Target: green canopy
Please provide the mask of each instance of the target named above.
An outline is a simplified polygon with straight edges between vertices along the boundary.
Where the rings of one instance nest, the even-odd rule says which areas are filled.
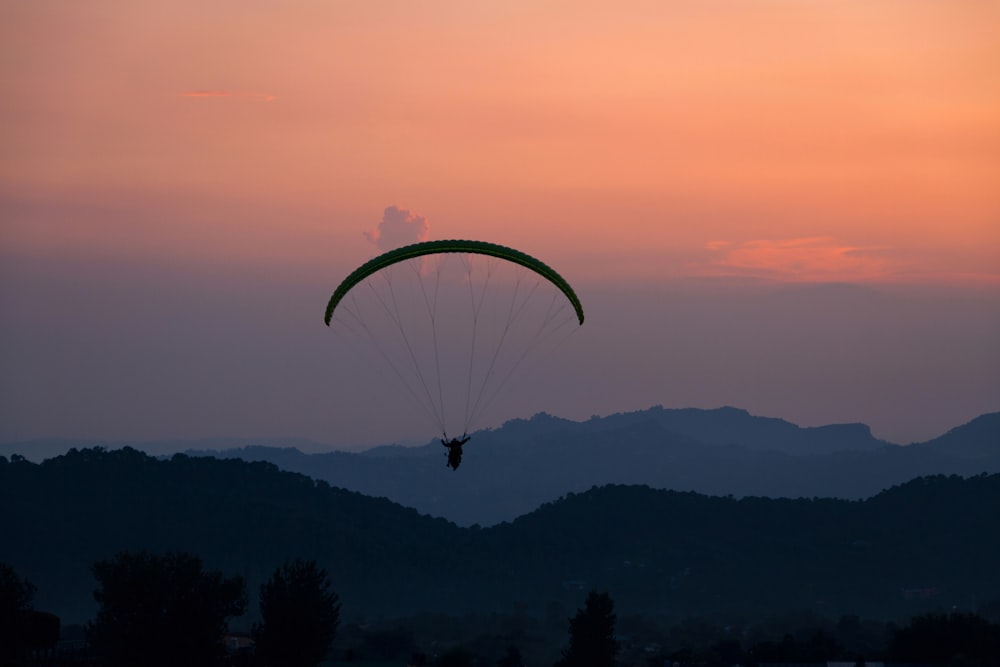
[[[492,256],[521,265],[535,272],[551,282],[567,297],[574,309],[580,324],[585,320],[582,306],[572,287],[554,270],[544,263],[527,254],[511,248],[488,242],[465,240],[442,240],[418,243],[401,247],[385,253],[370,260],[352,272],[335,290],[327,305],[324,321],[329,326],[335,310],[340,302],[351,289],[366,278],[380,270],[398,262],[426,255],[445,253],[468,253]]]

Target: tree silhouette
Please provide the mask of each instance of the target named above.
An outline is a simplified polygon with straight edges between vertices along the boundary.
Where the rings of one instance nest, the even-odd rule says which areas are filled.
[[[20,577],[13,568],[5,563],[0,562],[0,665],[17,659],[21,653],[27,649],[23,640],[23,620],[27,611],[31,609],[35,589],[34,585]]]
[[[276,570],[270,579],[261,586],[260,610],[262,623],[254,625],[255,652],[265,664],[283,667],[312,667],[324,659],[335,636],[339,623],[340,605],[338,595],[333,591],[326,571],[318,566],[315,560],[297,560],[288,562]]]
[[[87,636],[103,664],[111,667],[142,664],[151,667],[183,665],[210,665],[223,651],[221,639],[227,627],[227,618],[243,614],[246,607],[246,587],[242,577],[224,578],[220,571],[204,570],[200,559],[190,554],[173,552],[162,555],[141,551],[136,553],[123,552],[111,559],[97,562],[91,567],[99,585],[93,596],[100,605],[96,619],[87,626]]]
[[[931,613],[911,619],[910,624],[896,631],[890,644],[889,654],[892,659],[900,661],[948,664],[1000,664],[1000,626],[974,614],[962,613]]]
[[[613,601],[608,594],[591,591],[586,600],[585,605],[569,622],[570,639],[568,647],[563,650],[561,660],[557,662],[557,667],[613,667],[620,645],[614,637],[616,618]]]

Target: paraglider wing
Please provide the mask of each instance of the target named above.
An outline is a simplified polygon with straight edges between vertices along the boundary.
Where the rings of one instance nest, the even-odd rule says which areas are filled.
[[[464,240],[441,240],[413,244],[398,248],[373,258],[354,271],[338,286],[330,299],[326,309],[324,321],[329,326],[335,310],[340,302],[352,288],[374,273],[393,264],[421,256],[442,253],[465,253],[486,255],[513,262],[533,271],[554,284],[568,299],[572,305],[580,324],[585,320],[582,306],[573,289],[557,272],[539,260],[515,249],[487,242]]]

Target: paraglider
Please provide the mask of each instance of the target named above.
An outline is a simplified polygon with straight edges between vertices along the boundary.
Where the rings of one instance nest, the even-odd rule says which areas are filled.
[[[471,438],[467,435],[463,435],[462,439],[454,438],[447,442],[445,438],[441,438],[442,445],[448,448],[447,461],[446,465],[454,470],[458,468],[461,463],[462,455],[462,446]]]
[[[516,249],[492,243],[470,240],[443,240],[410,244],[376,256],[355,269],[336,287],[326,307],[324,322],[353,342],[359,342],[382,359],[415,404],[434,422],[442,436],[442,445],[448,448],[448,468],[457,469],[471,428],[530,354],[555,347],[584,321],[583,307],[572,286],[556,271],[538,259]],[[464,433],[462,438],[447,438],[447,431]]]

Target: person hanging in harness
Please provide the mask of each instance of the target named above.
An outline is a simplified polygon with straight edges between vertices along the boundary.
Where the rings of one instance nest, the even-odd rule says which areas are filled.
[[[463,433],[463,438],[453,438],[449,441],[446,441],[447,436],[445,433],[445,438],[441,438],[442,445],[448,448],[447,461],[446,465],[454,470],[458,468],[461,463],[462,455],[462,447],[471,437]]]

